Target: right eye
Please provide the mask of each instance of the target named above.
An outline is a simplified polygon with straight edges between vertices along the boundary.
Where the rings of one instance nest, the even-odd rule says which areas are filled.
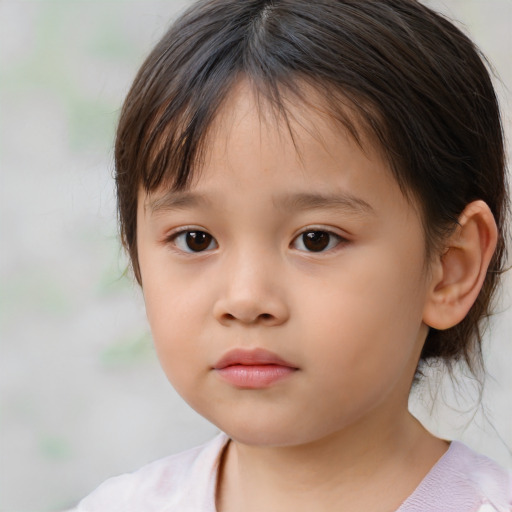
[[[203,231],[197,230],[185,230],[172,234],[167,241],[171,242],[180,250],[187,253],[196,253],[203,252],[207,250],[215,249],[217,246],[215,239],[209,234]]]

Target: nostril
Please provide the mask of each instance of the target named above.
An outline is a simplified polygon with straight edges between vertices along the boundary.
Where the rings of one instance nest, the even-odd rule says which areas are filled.
[[[274,317],[273,315],[268,313],[263,313],[256,316],[258,317],[247,318],[239,317],[230,313],[225,313],[223,316],[224,320],[231,321],[239,319],[245,322],[250,323],[261,321],[265,322],[273,319]]]

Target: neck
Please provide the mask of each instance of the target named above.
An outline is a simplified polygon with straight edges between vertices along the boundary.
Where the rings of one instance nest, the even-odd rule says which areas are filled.
[[[396,416],[389,422],[381,421],[378,431],[363,422],[341,432],[332,433],[319,440],[298,446],[273,447],[251,446],[232,441],[226,451],[220,474],[217,502],[218,512],[269,510],[275,511],[338,510],[343,506],[343,510],[371,510],[376,512],[394,510],[409,496],[429,470],[447,449],[447,444],[433,437],[406,411],[398,422]]]

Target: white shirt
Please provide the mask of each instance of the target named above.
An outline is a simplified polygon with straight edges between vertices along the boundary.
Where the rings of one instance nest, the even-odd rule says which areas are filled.
[[[208,443],[178,454],[161,459],[147,465],[133,473],[111,478],[98,487],[92,494],[82,500],[73,512],[216,512],[215,493],[219,463],[223,449],[229,440],[227,436],[221,433]],[[403,502],[396,512],[512,512],[512,475],[488,458],[476,453],[460,442],[453,441],[447,451],[425,477],[410,497]]]

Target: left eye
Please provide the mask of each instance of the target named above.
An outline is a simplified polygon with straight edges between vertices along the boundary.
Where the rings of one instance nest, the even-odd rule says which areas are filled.
[[[343,241],[342,237],[331,232],[323,230],[309,230],[300,234],[292,243],[295,249],[304,250],[310,252],[324,252],[333,248]]]

